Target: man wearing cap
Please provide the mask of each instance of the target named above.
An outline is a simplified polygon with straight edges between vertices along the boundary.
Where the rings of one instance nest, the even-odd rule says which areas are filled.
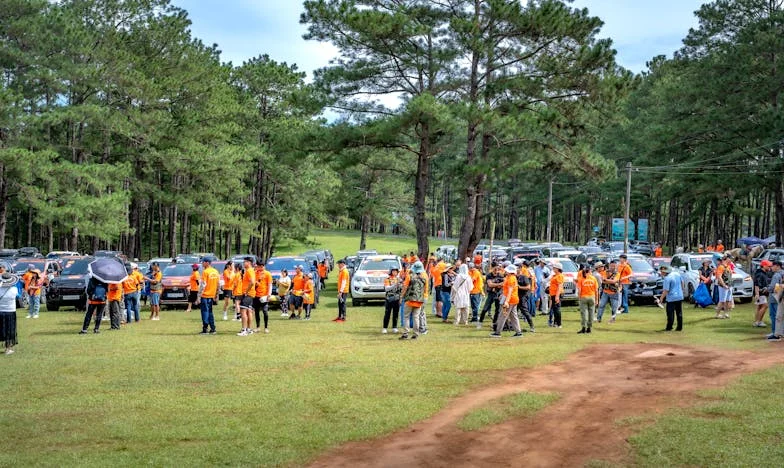
[[[382,334],[387,334],[390,318],[392,319],[393,333],[398,333],[397,325],[401,299],[400,295],[402,288],[402,283],[400,279],[400,273],[398,267],[391,267],[388,277],[384,279],[385,297],[385,311],[383,321]]]
[[[201,278],[199,272],[199,264],[192,264],[192,273],[189,279],[189,289],[188,302],[187,307],[185,312],[190,312],[192,309],[192,305],[198,305],[197,300],[200,282],[201,282]]]
[[[609,302],[611,313],[611,318],[610,323],[614,323],[616,316],[616,312],[618,308],[619,297],[618,293],[619,287],[619,278],[615,261],[611,261],[607,267],[601,262],[597,262],[594,266],[602,277],[601,286],[601,293],[598,308],[597,321],[601,324],[605,307]]]
[[[633,273],[631,266],[628,262],[628,258],[626,254],[622,254],[619,256],[620,260],[618,267],[618,271],[620,279],[621,290],[622,296],[621,301],[622,313],[627,314],[629,313],[629,306],[628,302],[629,298],[629,290],[631,282],[631,278]]]
[[[211,334],[216,334],[216,329],[213,310],[214,303],[218,298],[218,291],[220,279],[220,275],[216,269],[212,267],[210,258],[205,257],[202,261],[202,266],[203,270],[198,290],[198,296],[196,302],[200,308],[202,323],[202,335]]]
[[[347,295],[349,291],[349,286],[350,280],[348,272],[345,265],[345,261],[341,259],[338,262],[338,267],[339,269],[337,282],[338,298],[338,316],[332,321],[340,323],[346,321],[346,307]]]
[[[715,273],[716,282],[718,286],[718,300],[715,319],[726,319],[730,318],[730,312],[733,300],[732,294],[731,279],[732,273],[729,266],[729,257],[725,255],[721,259]]]
[[[682,302],[684,298],[684,294],[682,286],[682,279],[680,273],[676,270],[671,271],[669,266],[662,264],[660,267],[660,275],[664,278],[663,283],[663,290],[658,302],[662,304],[666,303],[666,313],[667,319],[666,326],[664,331],[672,331],[674,322],[676,325],[675,331],[682,331],[683,326],[682,307]]]
[[[756,269],[753,276],[754,292],[754,303],[756,306],[755,319],[753,325],[755,327],[764,327],[766,326],[763,320],[764,314],[768,307],[768,299],[770,292],[768,288],[770,283],[772,262],[766,259],[761,261],[760,267]]]
[[[561,263],[555,262],[552,266],[555,273],[551,276],[549,287],[549,291],[551,306],[551,327],[562,328],[561,297],[563,293],[564,278],[563,271],[563,267]]]

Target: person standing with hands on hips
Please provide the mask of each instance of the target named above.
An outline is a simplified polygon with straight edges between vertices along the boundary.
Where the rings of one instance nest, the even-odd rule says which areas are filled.
[[[347,295],[349,291],[349,286],[350,280],[348,272],[345,265],[345,261],[341,259],[338,262],[339,269],[337,283],[338,295],[337,293],[338,303],[338,317],[332,321],[337,322],[345,322],[346,318],[346,307]]]

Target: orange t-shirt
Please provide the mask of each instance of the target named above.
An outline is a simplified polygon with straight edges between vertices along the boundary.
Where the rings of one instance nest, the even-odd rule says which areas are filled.
[[[435,287],[438,287],[442,285],[442,274],[444,270],[445,264],[444,262],[439,262],[431,271],[432,282]]]
[[[235,271],[233,275],[232,281],[234,286],[233,290],[233,294],[236,298],[243,295],[242,282],[242,275],[240,271]]]
[[[22,279],[24,284],[25,291],[29,288],[29,284],[31,279],[33,275],[32,273],[28,271],[22,275]]]
[[[305,286],[307,279],[304,275],[300,273],[295,275],[292,279],[292,294],[295,296],[303,296],[304,292]]]
[[[483,276],[481,272],[477,269],[469,269],[469,275],[473,282],[473,288],[470,293],[471,295],[480,294],[483,290]]]
[[[303,303],[306,304],[314,304],[314,283],[312,279],[307,279],[304,286]]]
[[[621,284],[630,284],[631,281],[630,278],[632,271],[631,265],[627,263],[622,265],[619,265],[618,272],[621,279]]]
[[[264,271],[257,270],[256,273],[257,282],[256,283],[256,297],[262,298],[271,294],[272,276],[270,272],[265,269]]]
[[[189,282],[190,291],[195,292],[197,292],[199,288],[200,278],[199,272],[197,271],[193,271],[190,277]]]
[[[597,292],[598,288],[598,282],[594,276],[590,273],[586,276],[582,278],[582,274],[578,274],[577,282],[577,286],[579,290],[579,298],[587,298],[596,297]]]
[[[249,297],[254,298],[255,296],[255,292],[254,288],[255,282],[255,271],[251,268],[246,269],[242,279],[242,288],[241,293]]]
[[[349,289],[349,284],[350,280],[348,270],[344,268],[338,273],[338,293],[348,293]]]
[[[118,302],[122,300],[122,296],[123,288],[120,284],[109,284],[108,288],[107,299],[110,301],[118,301]]]
[[[663,249],[661,247],[657,247],[654,252],[654,256],[659,257],[661,257],[663,253]],[[700,250],[702,250],[701,248]]]
[[[558,273],[551,276],[549,287],[549,295],[555,297],[559,297],[563,294],[563,289],[564,277],[562,273]]]
[[[122,289],[124,294],[130,294],[135,293],[138,289],[139,284],[136,275],[132,273],[123,281],[122,285]]]
[[[716,269],[714,274],[717,282],[718,283],[724,272],[727,268],[725,265],[720,264]]]
[[[144,278],[143,274],[139,271],[138,270],[134,270],[131,274],[131,276],[135,278],[137,282],[137,291],[140,291],[144,284]]]
[[[718,246],[717,244],[715,251],[720,253],[724,252],[725,248],[723,244],[719,244]]]
[[[507,298],[509,305],[515,305],[519,304],[518,283],[515,274],[508,274],[505,278],[503,284],[503,295]]]
[[[319,264],[318,267],[318,273],[320,278],[326,278],[327,276],[327,265],[325,264]]]
[[[204,289],[202,290],[201,297],[209,299],[214,299],[218,297],[218,291],[220,276],[216,269],[212,267],[207,267],[209,268],[205,269],[202,276],[204,284]]]
[[[234,283],[235,275],[234,271],[224,270],[223,275],[224,286],[223,287],[224,290],[233,291],[235,286]]]

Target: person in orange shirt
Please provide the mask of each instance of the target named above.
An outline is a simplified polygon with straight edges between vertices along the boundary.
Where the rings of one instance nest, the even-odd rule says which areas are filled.
[[[121,309],[120,304],[122,300],[123,290],[122,284],[109,284],[107,299],[108,299],[108,304],[110,320],[110,329],[119,331],[121,323]]]
[[[131,271],[126,279],[122,283],[122,293],[124,297],[125,310],[126,312],[125,322],[129,324],[132,323],[134,315],[137,323],[140,319],[138,307],[138,298],[137,294],[139,289],[138,270],[138,265],[134,268],[134,264],[130,264]]]
[[[305,320],[310,320],[311,312],[313,306],[315,302],[315,296],[314,292],[315,288],[315,284],[313,280],[313,274],[309,272],[306,276],[306,279],[304,288],[303,301],[305,312]]]
[[[193,306],[199,304],[196,303],[198,295],[199,287],[201,281],[201,277],[199,273],[199,264],[192,264],[192,273],[189,279],[189,287],[188,302],[187,307],[185,312],[191,312]]]
[[[591,333],[591,329],[596,306],[598,302],[599,283],[596,278],[591,272],[590,265],[583,265],[577,277],[576,286],[578,293],[579,306],[581,315],[581,329],[578,333],[580,334]]]
[[[88,305],[85,316],[82,329],[78,334],[86,334],[93,316],[95,317],[95,322],[94,333],[100,333],[99,328],[101,323],[105,308],[108,292],[108,285],[100,281],[93,277],[89,279],[86,291],[88,299]]]
[[[346,303],[350,285],[350,277],[345,265],[345,261],[341,259],[338,263],[339,270],[338,274],[337,287],[338,291],[337,295],[338,299],[338,316],[332,321],[340,323],[345,322],[346,318]]]
[[[27,294],[29,303],[29,312],[26,318],[32,318],[36,319],[39,318],[41,295],[42,290],[46,283],[46,277],[42,277],[42,274],[40,270],[34,268],[28,271],[29,275],[25,283],[25,290]]]
[[[522,333],[516,310],[517,306],[520,302],[518,289],[519,287],[516,277],[517,269],[511,265],[504,269],[505,275],[502,290],[502,295],[503,299],[502,306],[502,311],[496,324],[496,328],[489,336],[496,338],[501,337],[501,333],[507,320],[511,320],[510,321],[515,333],[512,337],[522,337]]]
[[[265,269],[264,261],[258,260],[255,272],[256,276],[256,297],[254,301],[254,308],[256,324],[255,333],[260,330],[261,313],[263,313],[264,321],[264,332],[269,334],[268,323],[269,318],[268,314],[269,298],[272,291],[272,283],[273,281],[271,273]]]
[[[473,282],[473,287],[470,293],[470,298],[472,314],[472,322],[478,322],[479,314],[479,310],[484,292],[484,278],[478,264],[474,263],[469,264],[469,275]]]
[[[725,250],[725,248],[721,239],[717,240],[715,251],[719,253],[723,253]]]
[[[235,268],[233,281],[234,285],[234,288],[232,292],[232,296],[234,300],[235,317],[233,321],[240,321],[241,319],[240,304],[243,296],[242,281],[244,274],[243,268],[236,264]]]
[[[144,275],[140,272],[139,267],[137,263],[131,263],[132,271],[131,275],[136,279],[137,285],[137,290],[135,294],[134,305],[134,316],[137,323],[140,319],[141,294],[144,287],[145,283]]]
[[[657,244],[655,249],[654,252],[654,256],[657,257],[662,257],[663,253],[663,250],[661,244]]]
[[[224,321],[228,320],[228,313],[227,313],[229,306],[233,301],[233,293],[235,284],[235,276],[234,265],[232,261],[228,261],[225,267],[222,275],[223,281],[223,290],[224,302],[223,319]]]
[[[201,335],[209,334],[213,335],[216,334],[216,329],[213,310],[213,306],[219,295],[218,291],[220,283],[220,275],[216,269],[212,267],[211,262],[207,257],[202,260],[202,268],[203,270],[197,292],[198,294],[195,303],[199,305],[201,314],[202,324],[202,330]]]
[[[301,265],[297,265],[295,269],[295,273],[291,280],[292,284],[289,308],[290,306],[290,314],[289,319],[301,319],[304,305],[304,299],[303,299],[306,279]]]
[[[328,270],[327,261],[323,260],[318,266],[317,270],[318,272],[321,289],[324,289],[326,281],[328,278]]]
[[[436,317],[442,317],[443,304],[441,294],[443,273],[446,269],[446,264],[442,259],[432,268],[430,276],[435,292],[435,313]]]
[[[558,328],[562,328],[561,299],[563,292],[564,278],[563,271],[563,267],[561,263],[556,262],[552,266],[554,273],[551,277],[549,287],[551,323],[550,326]]]
[[[706,249],[707,252],[711,252],[715,251],[715,249],[713,245],[708,245]]]
[[[255,273],[253,269],[253,259],[250,257],[245,257],[243,262],[244,266],[244,271],[241,283],[241,295],[239,299],[239,305],[241,317],[241,330],[237,336],[247,336],[253,333],[253,329],[250,327],[252,319],[251,316],[253,309],[253,300],[255,296],[255,286],[256,282]]]
[[[627,254],[621,254],[618,268],[618,272],[620,277],[621,291],[622,295],[621,300],[621,308],[623,314],[629,314],[629,290],[631,281],[631,277],[633,273],[631,266],[628,262]]]

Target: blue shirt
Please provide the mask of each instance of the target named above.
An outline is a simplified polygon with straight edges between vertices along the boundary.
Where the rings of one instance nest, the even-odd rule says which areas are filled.
[[[674,271],[665,277],[663,283],[663,289],[668,292],[665,300],[668,302],[682,301],[684,298],[681,277],[679,273]]]

